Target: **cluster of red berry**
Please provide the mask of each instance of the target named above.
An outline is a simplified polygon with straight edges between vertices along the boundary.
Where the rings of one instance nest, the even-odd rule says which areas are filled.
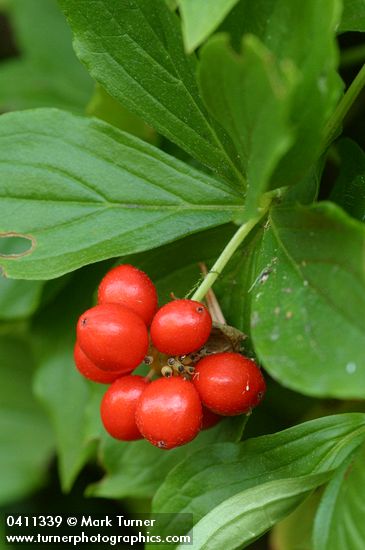
[[[222,417],[246,413],[259,403],[265,391],[265,382],[257,365],[250,359],[236,352],[227,351],[204,355],[203,351],[212,333],[212,318],[207,308],[201,302],[185,299],[175,299],[159,309],[156,287],[145,273],[130,265],[121,265],[108,272],[101,282],[98,291],[98,304],[82,314],[78,321],[74,358],[79,372],[87,378],[97,382],[111,384],[104,395],[101,405],[101,417],[105,428],[112,437],[126,441],[135,440],[143,437],[159,448],[168,449],[184,444],[192,440],[200,430],[215,425]],[[151,373],[163,375],[154,380],[149,376],[131,375],[132,371],[143,362],[152,366]]]

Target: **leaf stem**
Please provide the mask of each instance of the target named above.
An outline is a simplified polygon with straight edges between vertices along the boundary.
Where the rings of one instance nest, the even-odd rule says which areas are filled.
[[[322,150],[325,150],[331,142],[336,134],[352,105],[357,98],[365,84],[365,64],[364,64],[342,98],[333,114],[327,123],[324,134],[324,138],[322,144]]]
[[[264,204],[259,210],[259,214],[240,226],[236,233],[235,233],[222,252],[204,279],[191,298],[192,300],[201,301],[220,275],[228,262],[245,238],[258,223],[267,212],[272,200],[272,193],[267,193]]]

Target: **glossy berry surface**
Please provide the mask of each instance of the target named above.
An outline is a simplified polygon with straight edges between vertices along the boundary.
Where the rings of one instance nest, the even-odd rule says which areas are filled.
[[[196,364],[193,383],[199,394],[203,404],[208,408],[217,414],[230,416],[237,415],[247,412],[261,401],[266,388],[264,379],[258,366],[251,360],[237,353],[226,352],[228,353],[218,353],[204,358]]]
[[[86,378],[95,382],[106,384],[110,384],[119,377],[123,375],[123,372],[115,371],[106,371],[99,368],[88,358],[77,343],[76,343],[74,347],[74,360],[77,370]]]
[[[148,327],[157,309],[158,300],[156,288],[149,277],[144,272],[129,264],[124,264],[111,269],[102,280],[99,286],[98,293],[98,304],[116,303],[129,308],[139,315]]]
[[[127,375],[115,381],[107,390],[102,400],[100,411],[103,424],[107,432],[113,437],[120,440],[127,441],[142,439],[142,436],[136,425],[135,416],[136,408],[141,396],[148,386],[148,381],[143,377],[136,375]]]
[[[121,371],[128,374],[142,362],[147,352],[149,343],[148,332],[145,324],[139,316],[131,310],[117,304],[101,304],[88,310],[80,316],[77,326],[77,341],[83,351],[96,366],[104,370],[115,371]]]
[[[212,320],[210,314],[204,305],[196,301],[185,299],[180,299],[168,303],[158,310],[152,322],[151,329],[151,336],[153,344],[160,352],[174,356],[187,354],[196,351],[202,347],[208,339],[212,326]]]
[[[191,382],[180,377],[172,377],[170,378],[160,378],[151,382],[143,394],[139,402],[136,413],[136,423],[142,435],[154,445],[162,449],[170,449],[185,444],[195,438],[201,428],[202,416],[202,405],[197,392]]]

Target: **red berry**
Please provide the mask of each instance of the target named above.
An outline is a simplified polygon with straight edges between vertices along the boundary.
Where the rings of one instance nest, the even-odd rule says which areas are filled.
[[[204,305],[196,301],[185,299],[180,299],[171,302],[163,306],[156,314],[152,322],[151,329],[151,336],[154,346],[161,352],[173,356],[186,354],[199,350],[205,343],[209,337],[212,325],[212,320],[210,314]]]
[[[116,380],[108,389],[104,395],[101,404],[101,418],[106,431],[113,437],[120,440],[128,441],[142,439],[142,435],[138,429],[135,420],[135,414],[137,405],[142,394],[146,390],[148,383],[146,378],[136,375],[128,375]]]
[[[158,301],[156,288],[149,277],[142,271],[131,265],[125,264],[116,267],[110,270],[101,281],[98,291],[98,304],[112,303],[116,303],[129,308],[139,315],[143,320],[147,326],[149,326],[156,311]]]
[[[215,413],[203,406],[202,411],[203,411],[202,422],[202,430],[205,430],[210,428],[214,426],[219,422],[221,421],[222,417],[222,416]]]
[[[162,449],[170,449],[185,444],[195,438],[201,428],[202,416],[202,408],[200,399],[196,390],[191,382],[180,377],[173,377],[169,378],[160,378],[152,382],[144,392],[138,404],[136,412],[136,423],[142,435],[154,445]]]
[[[125,374],[129,373],[142,362],[147,352],[149,343],[146,325],[138,315],[129,309],[117,304],[104,304],[93,307],[80,316],[77,326],[77,341],[83,351],[94,364],[101,369],[109,371],[121,371]]]
[[[99,368],[88,358],[77,343],[76,343],[74,347],[74,359],[76,367],[81,374],[86,378],[95,382],[109,384],[113,382],[119,377],[123,375],[123,372],[115,371],[106,371]]]
[[[260,370],[256,364],[251,360],[237,353],[226,352],[228,353],[218,353],[204,358],[197,363],[195,367],[195,372],[193,383],[199,394],[203,404],[208,408],[217,414],[230,416],[245,413],[258,404],[262,398],[266,388],[265,382]]]

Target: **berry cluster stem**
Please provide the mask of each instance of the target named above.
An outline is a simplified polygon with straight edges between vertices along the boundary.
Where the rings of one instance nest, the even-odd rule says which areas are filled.
[[[258,215],[252,218],[242,225],[239,228],[228,243],[204,279],[191,298],[192,300],[201,301],[218,278],[220,276],[226,265],[235,252],[247,236],[267,212],[272,200],[272,194],[268,193],[264,204],[260,210]]]

